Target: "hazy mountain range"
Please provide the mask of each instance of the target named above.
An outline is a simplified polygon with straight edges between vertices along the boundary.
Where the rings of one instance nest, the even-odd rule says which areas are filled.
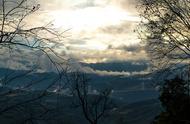
[[[90,68],[98,73],[91,72],[86,73],[86,75],[90,80],[89,84],[92,91],[97,90],[108,88],[112,89],[112,98],[117,105],[117,107],[109,112],[109,116],[105,118],[102,122],[103,123],[118,124],[116,123],[125,124],[123,123],[132,124],[146,124],[152,120],[159,112],[161,108],[158,100],[157,99],[159,95],[152,83],[152,79],[151,75],[144,74],[122,75],[122,72],[130,72],[128,73],[136,72],[147,71],[148,67],[147,61],[129,61],[127,62],[120,62],[98,63],[94,64],[80,63],[81,67]],[[0,68],[0,72],[1,86],[0,91],[1,93],[9,89],[14,89],[17,93],[17,89],[22,88],[25,86],[28,86],[27,90],[20,93],[26,95],[11,96],[11,99],[16,101],[20,100],[34,96],[36,96],[31,94],[36,94],[42,90],[48,87],[59,78],[59,74],[53,71],[41,72],[31,72],[26,70],[12,69],[4,68]],[[78,122],[82,122],[87,123],[83,117],[80,108],[76,110],[68,107],[71,103],[71,97],[66,94],[62,94],[60,99],[61,99],[62,108],[59,112],[55,112],[49,113],[44,117],[48,118],[54,116],[58,120],[61,118],[65,124],[78,124]],[[48,104],[52,109],[58,109],[55,107],[57,104],[57,95],[52,92],[48,93],[53,94],[48,97],[44,98],[44,104]],[[29,108],[31,109],[40,107],[34,102]],[[0,120],[3,120],[9,122],[4,116],[0,116]],[[51,91],[55,91],[53,90],[56,89],[56,82],[52,87]],[[119,72],[114,75],[108,72]],[[49,124],[53,124],[53,121],[49,121],[48,120]],[[14,116],[18,114],[11,112]],[[23,61],[18,61],[22,64],[24,64]],[[19,117],[15,117],[18,121],[19,121]],[[99,73],[102,71],[107,74]],[[65,86],[65,90],[68,88]],[[13,104],[15,102],[9,102]],[[64,85],[65,81],[62,82]],[[42,123],[47,123],[46,121]],[[71,118],[75,118],[74,120]]]

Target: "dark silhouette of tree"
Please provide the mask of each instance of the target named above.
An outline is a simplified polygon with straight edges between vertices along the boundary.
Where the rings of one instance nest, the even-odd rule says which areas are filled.
[[[140,36],[144,42],[146,47],[147,52],[152,62],[153,67],[157,70],[163,72],[163,70],[167,72],[167,75],[165,75],[168,80],[165,80],[161,93],[160,100],[164,109],[164,110],[160,115],[156,117],[155,121],[152,123],[159,124],[189,124],[190,100],[189,92],[190,86],[189,88],[190,81],[184,77],[176,77],[172,79],[173,75],[180,74],[186,70],[188,74],[189,79],[189,71],[188,67],[190,63],[190,22],[190,0],[140,0],[139,9],[140,14],[142,18],[142,22],[140,25],[139,32]],[[172,75],[168,75],[169,73],[172,72]],[[161,80],[161,78],[158,79]]]
[[[51,48],[46,44],[51,43],[58,43],[62,40],[63,36],[64,35],[60,35],[64,32],[59,32],[54,29],[56,28],[53,28],[51,23],[46,24],[46,25],[35,27],[27,26],[26,24],[28,23],[26,19],[36,12],[40,7],[39,3],[36,5],[26,4],[30,1],[26,0],[1,0],[0,5],[1,5],[0,14],[0,20],[0,45],[2,46],[9,47],[17,45],[25,46],[30,48],[34,48],[38,49],[45,50],[45,48]]]
[[[42,26],[29,26],[28,23],[36,23],[34,22],[29,22],[28,18],[33,15],[39,10],[40,6],[40,4],[38,4],[32,5],[33,2],[28,0],[1,0],[0,3],[1,8],[0,9],[0,49],[7,48],[11,51],[16,52],[13,50],[18,49],[22,49],[25,53],[25,48],[35,51],[35,50],[39,50],[45,54],[54,65],[58,72],[63,70],[61,63],[66,62],[66,60],[60,56],[52,49],[62,42],[64,38],[63,34],[66,30],[62,32],[59,31],[54,28],[51,22],[46,24],[42,24]],[[56,59],[52,57],[52,55],[57,57]],[[57,61],[58,59],[62,61]]]
[[[20,55],[23,52],[27,53],[27,50],[37,51],[41,51],[42,53],[46,55],[49,60],[54,66],[60,75],[60,78],[65,72],[66,74],[66,68],[63,67],[63,65],[66,65],[67,60],[60,56],[55,52],[53,48],[58,44],[63,41],[64,35],[63,37],[63,33],[66,31],[61,32],[55,29],[52,24],[51,22],[47,24],[40,26],[31,26],[33,27],[26,25],[29,23],[27,19],[38,11],[40,7],[40,4],[35,4],[35,2],[34,1],[24,0],[0,0],[0,49],[3,51],[9,50],[11,55],[11,52],[18,52],[18,50]],[[26,76],[26,75],[31,73],[36,70],[37,67],[34,66],[32,69],[23,74],[17,75],[13,77],[9,76],[14,74],[11,74],[5,75],[5,79],[1,79],[2,84],[6,84],[12,81],[13,80]],[[6,53],[2,55],[6,56]],[[34,22],[29,22],[32,23],[36,23]],[[8,49],[3,49],[6,48]]]
[[[106,113],[107,112],[112,108],[114,104],[113,103],[110,97],[111,91],[112,90],[107,89],[100,92],[94,93],[89,93],[93,91],[89,91],[89,80],[85,74],[81,72],[74,72],[72,75],[72,85],[73,83],[72,90],[73,88],[72,92],[75,102],[74,100],[74,105],[78,107],[81,107],[83,114],[86,120],[91,124],[98,124],[98,121],[102,119]]]
[[[152,123],[155,124],[190,124],[190,117],[189,119],[190,111],[190,97],[188,93],[188,89],[186,81],[176,76],[174,79],[166,80],[161,91],[160,102],[161,100],[162,105],[164,110],[163,111],[160,115],[156,117],[154,122]]]
[[[145,43],[147,52],[151,59],[155,68],[166,68],[170,67],[170,70],[172,66],[176,68],[176,64],[184,62],[185,63],[189,63],[190,55],[190,13],[190,1],[188,0],[140,0],[140,5],[138,6],[140,14],[142,18],[143,19],[141,24],[140,25],[139,32],[142,39]]]
[[[26,77],[32,73],[35,72],[36,68],[32,68],[31,70],[24,71],[20,74],[12,74],[12,72],[4,76],[0,81],[1,86],[0,89],[0,105],[1,103],[0,112],[0,116],[2,117],[7,114],[11,114],[12,110],[16,111],[20,114],[20,111],[24,110],[26,105],[30,105],[35,102],[39,101],[42,98],[48,94],[47,92],[51,87],[60,83],[63,81],[64,76],[66,76],[67,71],[65,67],[67,60],[60,56],[52,49],[62,42],[64,37],[63,34],[65,31],[61,32],[56,30],[53,26],[51,22],[47,24],[43,24],[42,26],[36,26],[32,27],[27,25],[28,23],[28,18],[39,10],[41,4],[36,4],[30,0],[0,0],[0,51],[8,50],[10,54],[14,52],[22,51],[18,54],[22,54],[22,52],[27,53],[28,50],[37,51],[41,51],[50,61],[54,66],[59,75],[53,79],[49,85],[43,91],[39,91],[33,95],[26,95],[27,98],[25,98],[24,95],[31,92],[28,89],[33,85],[43,82],[45,80],[50,81],[47,77],[42,78],[38,80],[31,80],[27,82],[23,82],[28,85],[19,86],[19,89],[13,89],[5,87],[10,83],[17,79],[22,79],[22,77]],[[28,121],[32,122],[35,118],[41,118],[48,110],[43,104],[39,103],[39,110],[41,107],[43,112],[37,117],[34,115],[28,117],[23,123],[28,123]],[[18,96],[22,97],[17,99],[11,96]],[[58,89],[64,88],[61,85]],[[1,54],[1,56],[6,56],[6,54]],[[30,23],[35,23],[34,21]],[[32,60],[27,60],[30,61]]]

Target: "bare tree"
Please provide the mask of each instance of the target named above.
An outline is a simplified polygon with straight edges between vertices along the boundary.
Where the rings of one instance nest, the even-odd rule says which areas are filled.
[[[35,27],[27,26],[28,20],[26,19],[35,14],[39,9],[41,4],[31,5],[31,1],[27,0],[1,0],[0,5],[1,5],[0,12],[0,44],[1,48],[8,47],[9,50],[15,48],[25,49],[24,48],[35,50],[39,50],[46,54],[47,56],[54,65],[60,67],[56,67],[58,72],[61,66],[61,63],[66,60],[57,54],[53,49],[57,45],[61,43],[62,43],[64,37],[63,34],[66,30],[62,32],[59,31],[54,28],[51,22],[40,26]],[[53,55],[52,54],[58,58],[62,60],[60,61],[62,62],[54,60],[51,55]],[[36,23],[34,22],[29,22],[32,23]]]
[[[182,78],[184,78],[186,85],[188,89],[188,95],[189,93],[189,75],[190,55],[190,0],[140,0],[141,2],[138,7],[140,12],[143,19],[139,29],[140,36],[146,45],[146,49],[148,54],[152,60],[153,64],[156,69],[161,69],[161,71],[166,70],[166,72],[179,73],[186,73],[186,76]],[[179,80],[176,85],[172,83],[175,88],[180,84]],[[184,123],[188,122],[188,120],[185,120]],[[185,103],[179,103],[178,107],[179,105]],[[169,119],[172,120],[172,118]]]
[[[60,56],[54,51],[53,47],[55,47],[59,44],[62,43],[64,37],[63,34],[65,31],[61,32],[57,30],[53,27],[51,22],[47,24],[41,26],[33,27],[27,25],[28,21],[27,18],[36,13],[36,11],[40,9],[40,4],[37,4],[33,5],[33,1],[25,0],[0,0],[0,7],[1,5],[0,12],[0,48],[3,52],[5,49],[3,48],[7,48],[12,52],[16,52],[21,49],[25,53],[27,48],[28,49],[35,51],[35,50],[39,50],[45,54],[52,64],[53,64],[57,71],[60,75],[61,78],[63,76],[62,75],[66,73],[66,68],[62,65],[66,65],[67,60]],[[30,72],[26,71],[26,74],[16,75],[16,77],[11,77],[11,79],[8,79],[6,75],[6,82],[9,82],[15,79],[26,75],[32,71],[30,70]],[[36,70],[33,67],[32,70]],[[2,56],[7,56],[3,54]],[[3,79],[3,80],[5,84],[5,80]]]
[[[4,90],[0,89],[0,97],[1,95],[0,104],[1,104],[0,111],[0,116],[6,113],[10,113],[11,110],[21,111],[20,106],[21,108],[27,104],[30,104],[38,100],[47,95],[47,90],[51,88],[55,85],[61,84],[63,80],[67,74],[67,68],[64,66],[67,64],[67,60],[57,54],[53,48],[57,46],[55,45],[61,44],[64,38],[63,34],[65,31],[61,32],[57,30],[53,27],[52,23],[43,24],[42,26],[36,26],[34,27],[28,26],[27,18],[36,13],[40,9],[40,4],[34,4],[29,0],[0,0],[0,50],[4,51],[5,49],[11,52],[16,52],[20,50],[26,53],[28,49],[29,50],[35,51],[39,50],[45,54],[50,61],[54,66],[56,70],[59,75],[53,78],[47,87],[42,91],[32,97],[26,99],[24,98],[21,100],[17,99],[13,102],[9,102],[14,99],[12,96],[16,94],[18,96],[25,96],[20,92],[30,87],[47,79],[50,81],[47,77],[41,78],[37,80],[31,80],[25,83],[26,85],[21,86],[19,89],[14,89]],[[17,79],[21,79],[22,77],[26,77],[35,71],[35,67],[30,70],[24,71],[20,74],[15,74],[17,75],[11,73],[6,75],[2,78],[0,83],[3,87]],[[63,85],[59,87],[59,92],[63,87]],[[40,104],[42,109],[46,108]],[[27,121],[33,119],[33,117],[26,120]],[[6,54],[1,54],[1,56],[6,56]],[[47,110],[45,109],[45,114]],[[32,60],[27,60],[30,61]]]
[[[102,119],[106,113],[108,111],[112,108],[114,104],[112,102],[110,97],[111,91],[112,90],[106,89],[108,90],[104,90],[98,93],[90,93],[93,91],[89,91],[89,80],[85,74],[81,72],[73,72],[71,81],[72,80],[73,88],[72,92],[75,100],[74,104],[80,107],[81,107],[83,114],[86,120],[91,124],[98,124],[98,121]]]
[[[148,54],[152,60],[154,67],[159,68],[166,68],[179,67],[179,63],[183,63],[180,65],[185,65],[183,64],[189,65],[190,55],[190,1],[188,0],[140,0],[140,3],[138,7],[141,16],[143,20],[139,28],[140,35],[142,39],[145,43],[147,47],[146,48]]]
[[[63,37],[62,33],[64,32],[59,32],[52,28],[52,24],[50,23],[47,24],[43,26],[35,27],[28,28],[26,25],[26,19],[33,14],[39,9],[40,5],[41,4],[34,5],[26,4],[30,1],[26,0],[1,0],[1,6],[0,13],[1,11],[0,18],[0,28],[1,26],[0,34],[1,32],[0,39],[0,44],[5,46],[9,46],[14,45],[12,46],[19,45],[24,46],[32,48],[42,49],[46,48],[46,44],[51,43],[59,43],[62,39]]]

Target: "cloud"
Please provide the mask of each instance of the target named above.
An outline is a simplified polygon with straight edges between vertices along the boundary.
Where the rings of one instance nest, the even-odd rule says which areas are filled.
[[[108,46],[108,50],[109,49],[115,50],[114,49],[118,50],[122,50],[128,52],[137,53],[144,49],[144,47],[139,44],[133,44],[128,46],[123,44],[124,45],[122,45],[115,47],[111,45]]]
[[[102,26],[99,30],[104,33],[113,34],[118,34],[132,32],[130,31],[134,28],[135,24],[134,22],[126,21],[127,22],[117,25],[111,25],[103,27]]]
[[[112,46],[112,48],[120,47],[123,46],[127,46],[137,44],[139,44],[140,40],[138,37],[138,33],[137,35],[134,31],[136,28],[138,24],[138,20],[137,22],[133,20],[134,21],[132,21],[126,20],[128,21],[123,21],[120,23],[116,25],[112,25],[104,26],[100,27],[97,31],[97,33],[101,34],[101,38],[99,38],[101,40],[106,44],[109,46],[107,47]],[[98,37],[98,35],[96,36]]]
[[[121,8],[126,9],[128,11],[132,11],[132,12],[136,11],[136,8],[135,8],[137,4],[139,1],[140,0],[83,0],[81,3],[75,4],[75,7],[84,8],[88,7],[103,6],[101,7],[109,5],[117,6]],[[78,0],[80,1],[82,0]]]
[[[37,0],[41,4],[41,8],[38,13],[27,19],[30,24],[34,26],[39,25],[43,23],[47,23],[52,20],[54,20],[54,26],[56,27],[63,26],[64,29],[68,27],[73,29],[69,30],[70,37],[66,38],[62,45],[59,45],[59,49],[57,49],[63,56],[67,55],[79,61],[90,62],[97,62],[119,60],[133,60],[140,59],[146,57],[145,51],[138,46],[132,45],[140,42],[137,36],[133,31],[138,23],[140,17],[136,16],[134,7],[137,0],[71,0]],[[65,53],[65,48],[67,50]]]
[[[88,0],[88,1],[75,5],[76,10],[77,9],[81,9],[91,7],[96,7],[100,5],[96,3],[95,0]]]
[[[85,38],[75,39],[69,38],[68,40],[63,43],[69,44],[67,45],[83,45],[87,43],[87,40],[89,40],[89,38]],[[66,42],[67,42],[68,43],[66,43]]]
[[[33,50],[26,48],[20,48],[20,49],[16,47],[12,47],[11,50],[8,48],[2,47],[0,53],[0,68],[6,68],[18,70],[35,70],[41,72],[57,72],[56,66],[55,65],[50,59],[50,57],[53,61],[60,62],[64,63],[64,61],[54,55],[50,52],[49,51],[46,55],[43,51],[39,50]],[[65,65],[67,64],[63,65],[63,68],[67,66]],[[66,56],[63,57],[66,59]],[[47,55],[48,53],[48,57]]]
[[[118,72],[120,71],[113,71],[99,70],[95,70],[89,67],[83,67],[81,68],[82,70],[81,71],[86,73],[97,74],[103,76],[107,75],[110,76],[129,76],[142,75],[150,73],[149,72],[148,70],[140,71],[136,71],[132,72],[124,71]]]
[[[49,59],[49,58],[40,51],[28,51],[26,52],[15,50],[11,53],[6,49],[2,50],[1,51],[1,55],[4,55],[0,57],[0,67],[3,68],[7,68],[19,70],[23,70],[36,69],[36,71],[41,72],[57,72],[55,66]],[[129,56],[124,55],[123,58],[121,56],[117,57],[117,55],[115,56],[114,57],[112,52],[108,51],[108,53],[104,52],[105,54],[101,56],[102,53],[96,53],[97,51],[94,51],[95,53],[91,54],[93,56],[89,56],[89,55],[87,52],[85,58],[85,54],[81,55],[82,56],[77,56],[72,59],[71,58],[68,62],[69,66],[72,71],[81,71],[87,73],[98,74],[98,75],[123,76],[130,76],[137,75],[146,74],[149,72],[145,70],[139,71],[116,71],[100,70],[94,69],[88,66],[84,66],[79,63],[80,59],[88,61],[94,59],[93,62],[102,62],[103,57],[106,60],[112,61],[119,60],[125,61],[130,60],[129,57]],[[143,64],[138,62],[136,63],[130,63],[139,66],[136,64]],[[51,55],[52,59],[56,60]],[[133,57],[131,57],[131,59],[136,59]],[[139,57],[136,58],[139,59]],[[118,58],[113,58],[116,57]]]
[[[53,11],[63,9],[67,9],[71,7],[73,5],[72,2],[67,1],[69,0],[38,0],[38,3],[42,4],[41,5],[41,10],[46,11]]]
[[[112,4],[116,5],[122,8],[122,9],[126,9],[125,10],[130,12],[135,15],[139,14],[137,12],[137,11],[136,7],[139,2],[139,0],[110,0]]]
[[[12,1],[14,0],[4,0],[5,9],[5,12],[7,12],[13,8],[17,7],[18,8],[17,6],[24,0],[16,0]],[[37,6],[38,5],[38,1],[36,0],[25,0],[24,1],[23,5],[22,3],[23,8],[21,7],[23,10],[24,6],[25,8],[26,6],[32,9],[34,7],[32,6]],[[2,7],[2,2],[3,0],[0,0],[0,7]],[[16,12],[19,13],[19,11]]]
[[[93,63],[82,63],[83,66],[85,66],[93,68],[94,70],[107,71],[111,71],[118,72],[116,71],[120,72],[124,71],[129,72],[133,72],[137,71],[135,72],[143,71],[147,69],[149,64],[151,64],[148,61],[144,60],[132,60],[134,61],[128,60],[130,61],[115,61],[109,62]]]
[[[119,50],[115,49],[116,50],[109,49],[105,49],[107,50],[99,51],[95,50],[85,51],[86,50],[81,51],[77,52],[79,51],[74,51],[69,54],[69,55],[71,58],[75,58],[79,61],[85,62],[88,63],[106,62],[111,61],[119,61],[136,60],[146,60],[147,58],[146,52],[143,50],[138,51],[140,52],[128,52],[123,50]]]
[[[41,5],[39,12],[35,14],[30,17],[28,22],[32,25],[39,25],[52,19],[57,23],[57,26],[71,26],[72,29],[68,32],[73,35],[65,39],[64,43],[64,47],[66,47],[67,51],[63,50],[62,52],[62,56],[72,58],[70,64],[73,70],[78,69],[83,71],[87,73],[93,73],[101,75],[123,75],[128,76],[142,74],[148,73],[145,71],[136,71],[132,72],[124,71],[118,71],[96,70],[89,67],[81,66],[78,62],[94,63],[101,62],[119,61],[140,60],[147,60],[146,53],[144,50],[138,43],[139,41],[136,35],[133,31],[138,23],[139,22],[139,18],[136,13],[135,5],[137,0],[71,0],[38,0]],[[48,58],[43,55],[39,53],[36,54],[30,53],[23,54],[15,53],[12,57],[4,56],[0,58],[0,67],[11,67],[15,69],[26,69],[33,66],[35,64],[39,64],[41,70],[52,71],[55,69],[48,59]],[[31,6],[34,3],[31,2]],[[5,55],[4,53],[1,54]]]

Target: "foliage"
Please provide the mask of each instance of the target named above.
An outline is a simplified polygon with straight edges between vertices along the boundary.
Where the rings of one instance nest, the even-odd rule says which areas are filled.
[[[190,13],[190,1],[188,0],[140,0],[141,2],[139,6],[139,11],[141,16],[143,20],[140,26],[140,32],[139,32],[142,39],[145,43],[147,52],[152,60],[153,64],[155,68],[165,68],[173,66],[177,68],[176,64],[183,62],[185,63],[189,63],[190,53]]]
[[[164,109],[164,110],[160,115],[155,118],[154,124],[190,124],[189,113],[190,115],[190,103],[189,88],[186,81],[185,81],[177,76],[174,79],[166,80],[164,85],[163,86],[162,92],[160,98],[160,100]]]

